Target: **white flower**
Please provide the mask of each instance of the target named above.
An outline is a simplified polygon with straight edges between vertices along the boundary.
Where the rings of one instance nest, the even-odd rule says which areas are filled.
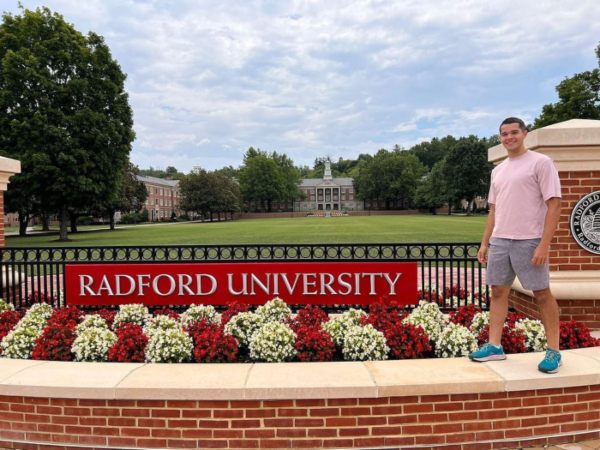
[[[449,323],[442,331],[438,337],[435,348],[435,354],[439,357],[455,357],[468,356],[468,354],[477,349],[477,340],[469,330],[469,329],[459,324]]]
[[[181,328],[177,329],[157,329],[149,338],[148,344],[146,348],[146,361],[158,363],[178,363],[190,361],[193,348],[193,343],[192,338],[185,333]]]
[[[165,315],[161,315],[150,318],[143,329],[143,332],[150,338],[154,334],[159,331],[173,330],[177,330],[181,328],[181,327],[177,320],[174,319]]]
[[[296,338],[296,334],[285,324],[278,322],[269,322],[264,325],[252,335],[249,345],[250,357],[256,361],[276,362],[289,361],[297,354],[294,346]]]
[[[113,329],[117,330],[122,323],[133,323],[139,325],[143,327],[145,323],[150,317],[150,315],[147,307],[142,304],[127,304],[120,306],[113,323]]]
[[[446,319],[437,304],[432,302],[421,301],[417,307],[403,320],[403,323],[409,323],[416,326],[421,326],[429,338],[432,343],[434,344],[446,323]]]
[[[117,342],[117,338],[116,334],[107,328],[99,327],[88,327],[77,330],[77,336],[74,341],[72,347],[72,351],[77,361],[107,361],[109,348]]]
[[[339,347],[343,345],[346,334],[351,327],[359,325],[361,317],[366,316],[365,312],[361,310],[351,308],[340,315],[322,324],[322,328],[330,335],[334,343]]]
[[[479,312],[474,315],[471,325],[471,332],[476,338],[485,326],[489,324],[489,311]]]
[[[218,324],[220,323],[220,315],[216,311],[214,307],[210,305],[197,305],[193,304],[181,315],[180,319],[182,326],[187,327],[194,323],[197,323],[204,319],[208,322]]]
[[[273,322],[283,322],[290,317],[292,313],[290,308],[283,300],[278,297],[276,297],[263,305],[259,306],[256,310],[256,314],[263,318],[264,323]]]
[[[48,319],[52,314],[52,306],[42,303],[33,305],[9,333],[4,338],[0,344],[3,356],[10,358],[21,359],[27,359],[31,357],[33,348],[37,339],[42,333]]]
[[[105,319],[100,316],[96,314],[89,314],[84,316],[84,317],[80,324],[77,325],[76,330],[76,334],[81,334],[85,329],[92,328],[100,328],[109,329],[108,325]]]
[[[234,315],[224,327],[224,332],[235,337],[240,346],[248,346],[253,333],[257,331],[264,323],[263,317],[251,312],[241,312]]]
[[[543,324],[540,320],[528,319],[520,319],[515,324],[515,329],[522,331],[525,337],[525,344],[530,351],[539,352],[546,350],[547,346],[547,341]]]
[[[377,330],[370,324],[364,326],[356,325],[350,327],[347,331],[344,338],[342,352],[346,360],[358,361],[377,360],[383,360],[388,358],[389,348],[386,343],[385,337],[383,333]]]
[[[1,313],[8,310],[14,310],[14,309],[13,305],[0,298],[0,313]]]

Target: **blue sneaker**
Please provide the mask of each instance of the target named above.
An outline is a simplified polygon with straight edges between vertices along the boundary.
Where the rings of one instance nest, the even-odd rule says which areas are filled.
[[[561,359],[561,355],[559,351],[554,350],[550,348],[547,348],[545,356],[543,360],[539,363],[538,368],[541,372],[548,373],[552,374],[558,372],[558,367],[562,364]]]
[[[497,360],[506,360],[506,355],[503,350],[502,346],[497,346],[490,343],[486,343],[481,347],[477,350],[469,354],[469,358],[473,361],[481,362]]]

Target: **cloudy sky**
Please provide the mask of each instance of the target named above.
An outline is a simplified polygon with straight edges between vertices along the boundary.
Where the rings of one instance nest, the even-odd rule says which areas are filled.
[[[543,104],[556,101],[555,85],[568,75],[598,67],[593,48],[600,42],[600,2],[596,0],[539,0],[535,1],[425,0],[349,1],[327,0],[218,0],[20,0],[27,9],[44,5],[61,14],[80,31],[102,34],[128,77],[126,86],[134,113],[136,135],[131,160],[142,168],[174,166],[185,173],[197,165],[211,170],[228,165],[238,167],[248,146],[289,154],[297,165],[311,165],[316,157],[352,158],[396,145],[406,147],[433,137],[494,134],[499,120],[514,114],[530,122],[540,113]],[[18,0],[0,0],[1,10],[18,14]]]

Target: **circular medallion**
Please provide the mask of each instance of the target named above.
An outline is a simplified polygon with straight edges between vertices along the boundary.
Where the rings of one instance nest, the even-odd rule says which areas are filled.
[[[570,226],[572,235],[579,245],[590,252],[600,255],[600,190],[589,194],[581,198],[575,206],[571,214],[570,221]]]

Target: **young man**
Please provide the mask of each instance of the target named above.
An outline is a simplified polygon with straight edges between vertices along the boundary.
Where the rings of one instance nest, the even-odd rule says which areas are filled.
[[[480,362],[507,359],[501,345],[502,330],[508,311],[508,296],[516,275],[524,288],[532,291],[539,306],[548,344],[545,357],[538,366],[539,370],[546,373],[556,373],[561,363],[561,356],[559,352],[559,310],[558,305],[549,288],[548,251],[559,221],[561,190],[558,173],[550,158],[542,154],[528,150],[523,144],[528,130],[521,119],[509,117],[500,124],[500,140],[508,153],[508,158],[492,170],[488,201],[490,209],[478,256],[480,263],[487,263],[487,281],[492,290],[489,342],[468,356],[471,360]]]

